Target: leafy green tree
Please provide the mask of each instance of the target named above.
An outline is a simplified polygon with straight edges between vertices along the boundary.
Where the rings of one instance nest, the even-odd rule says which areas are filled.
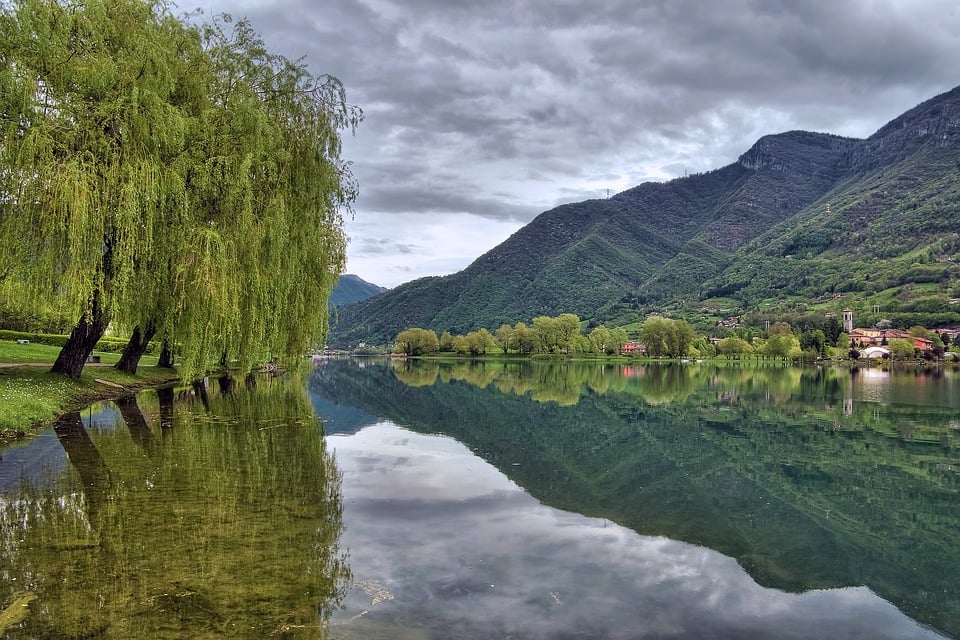
[[[696,357],[709,358],[714,357],[717,353],[717,349],[715,345],[702,336],[698,336],[694,341],[691,347],[691,351],[696,350]]]
[[[576,349],[576,339],[580,334],[580,318],[574,314],[568,313],[563,313],[556,317],[557,340],[559,348],[563,351],[568,352]]]
[[[215,353],[224,352],[244,370],[270,356],[292,361],[324,341],[329,317],[325,303],[345,263],[345,238],[342,228],[342,211],[349,210],[357,189],[347,165],[340,158],[340,130],[354,128],[363,116],[359,110],[348,105],[341,82],[329,76],[313,76],[302,64],[271,53],[246,21],[224,19],[204,27],[204,46],[211,60],[212,80],[200,119],[202,132],[185,161],[185,174],[190,185],[193,231],[174,262],[178,267],[174,289],[185,293],[178,301],[180,311],[171,323],[174,336],[183,346],[182,370],[201,370]],[[200,239],[200,252],[190,245]]]
[[[3,168],[2,236],[5,256],[14,267],[8,276],[24,283],[30,296],[26,304],[50,295],[79,319],[52,370],[77,378],[86,359],[138,279],[138,267],[162,249],[162,241],[152,235],[166,215],[176,215],[185,199],[185,185],[175,166],[185,151],[196,85],[191,78],[204,64],[197,31],[174,20],[159,3],[136,0],[92,0],[80,4],[49,0],[15,0],[4,5],[0,21],[0,158]]]
[[[227,19],[199,29],[174,19],[164,3],[147,0],[91,0],[82,4],[55,0],[12,0],[0,14],[0,101],[0,157],[3,195],[0,234],[4,241],[7,276],[26,287],[25,306],[49,298],[80,317],[52,370],[77,378],[87,357],[109,322],[131,330],[133,340],[121,366],[133,371],[146,344],[155,332],[180,343],[184,376],[204,368],[214,354],[229,354],[246,366],[267,354],[293,359],[323,340],[328,316],[325,300],[343,267],[345,242],[340,213],[355,199],[356,187],[340,156],[339,130],[359,123],[360,112],[347,106],[341,84],[333,78],[311,76],[302,65],[270,53],[244,20],[226,32]]]
[[[826,337],[823,331],[819,329],[807,329],[800,335],[800,346],[802,350],[814,352],[819,355],[824,355],[827,341]]]
[[[466,337],[468,350],[471,355],[482,355],[486,354],[488,350],[496,346],[496,341],[493,335],[484,327],[478,330],[468,333]]]
[[[396,337],[394,347],[394,352],[403,354],[409,356],[416,356],[425,355],[437,352],[439,349],[439,340],[435,332],[429,329],[417,328],[411,328],[400,332]]]
[[[592,330],[589,335],[589,340],[593,351],[597,353],[606,353],[610,340],[610,332],[604,325],[600,325]]]
[[[911,337],[918,337],[928,339],[932,339],[934,333],[925,327],[920,325],[914,325],[909,328],[908,332]]]
[[[722,340],[717,344],[717,349],[718,353],[728,359],[738,359],[752,355],[753,349],[750,343],[743,339],[738,337],[730,337]]]
[[[452,343],[452,347],[455,352],[459,354],[465,354],[469,353],[470,347],[469,343],[466,336],[461,335],[457,335],[453,337]]]
[[[802,357],[802,351],[799,340],[794,334],[788,332],[786,333],[776,333],[770,336],[762,348],[762,352],[764,356],[777,359],[794,359]]]
[[[514,325],[513,340],[511,347],[516,349],[519,353],[532,353],[537,347],[537,337],[534,331],[523,322],[518,322]]]
[[[533,319],[532,324],[532,329],[536,337],[539,350],[548,353],[557,352],[560,348],[560,330],[557,322],[557,318],[546,316],[538,316]]]
[[[668,342],[672,331],[672,321],[667,318],[656,316],[651,316],[646,319],[641,327],[639,338],[646,346],[647,354],[653,357],[664,357],[668,356],[669,350]]]
[[[890,350],[891,357],[895,360],[905,360],[915,357],[915,348],[911,340],[895,338],[889,341],[888,347]]]
[[[686,356],[696,336],[691,326],[685,320],[678,320],[673,322],[673,326],[668,343],[669,355],[675,358],[680,358]]]
[[[572,337],[570,341],[569,352],[572,353],[590,353],[594,351],[588,336],[578,333]]]
[[[443,352],[452,351],[453,349],[453,337],[449,331],[444,331],[441,335],[439,339],[439,350]]]
[[[842,325],[836,317],[831,317],[826,320],[822,329],[828,344],[835,346],[838,346],[838,340],[842,333]]]
[[[496,341],[505,354],[511,349],[515,349],[514,330],[512,326],[508,324],[502,324],[495,332]]]
[[[689,324],[684,321],[675,321],[668,318],[657,316],[651,316],[646,319],[641,327],[640,340],[646,345],[648,354],[654,357],[671,357],[676,358],[685,356],[694,339],[695,335]]]

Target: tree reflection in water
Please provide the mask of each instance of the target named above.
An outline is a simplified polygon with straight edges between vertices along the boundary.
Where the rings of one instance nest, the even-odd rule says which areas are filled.
[[[5,601],[26,590],[37,595],[23,624],[6,630],[7,638],[146,637],[326,637],[330,613],[340,605],[350,574],[345,555],[339,548],[342,520],[339,474],[300,380],[271,379],[254,387],[226,383],[202,392],[164,390],[118,401],[115,423],[82,424],[80,414],[67,414],[54,427],[71,466],[45,483],[23,482],[17,492],[3,496],[0,559],[6,585]]]

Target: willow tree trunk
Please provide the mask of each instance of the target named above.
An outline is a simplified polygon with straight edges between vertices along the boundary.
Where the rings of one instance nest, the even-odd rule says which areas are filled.
[[[165,368],[173,368],[174,364],[174,359],[171,347],[169,342],[166,338],[162,341],[162,345],[158,363],[158,367]]]
[[[140,360],[146,351],[150,341],[155,334],[155,326],[151,322],[142,333],[139,325],[135,327],[129,340],[122,353],[120,360],[115,366],[118,370],[131,374],[131,375],[136,373]]]
[[[52,372],[66,375],[74,379],[79,379],[85,363],[88,359],[97,343],[105,332],[109,323],[109,319],[102,305],[100,291],[96,290],[94,294],[92,307],[89,313],[82,316],[71,332],[66,342],[63,346],[51,370]]]

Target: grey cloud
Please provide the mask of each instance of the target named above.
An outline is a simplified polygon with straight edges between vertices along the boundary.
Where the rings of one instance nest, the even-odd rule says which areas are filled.
[[[364,238],[355,243],[355,248],[358,255],[370,256],[409,255],[422,251],[420,247],[407,243],[394,242],[389,240],[370,238]]]
[[[838,3],[809,0],[672,0],[588,2],[581,0],[496,0],[480,5],[434,0],[289,0],[269,3],[247,0],[241,8],[269,45],[292,57],[303,57],[314,73],[333,73],[343,81],[350,101],[365,109],[366,117],[355,137],[345,141],[344,152],[360,184],[357,216],[402,213],[467,213],[497,220],[529,220],[549,203],[587,192],[611,175],[672,177],[732,163],[762,135],[796,128],[866,136],[906,109],[956,84],[955,62],[960,56],[960,7],[950,0],[854,0]],[[205,0],[208,11],[230,10],[237,0]]]
[[[372,188],[364,197],[363,206],[379,212],[408,214],[465,213],[497,220],[510,220],[529,221],[539,212],[537,207],[519,205],[484,197],[474,197],[470,194],[457,191],[445,190],[438,184],[432,188],[428,185],[413,185],[409,186],[395,185]]]

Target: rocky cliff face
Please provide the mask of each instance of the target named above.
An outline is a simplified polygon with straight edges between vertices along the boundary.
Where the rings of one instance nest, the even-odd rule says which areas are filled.
[[[764,136],[737,160],[739,164],[751,170],[770,170],[794,173],[807,177],[836,179],[838,175],[838,164],[845,154],[862,142],[856,139],[842,137],[829,134],[800,131],[791,131],[786,133]]]
[[[901,161],[920,150],[927,148],[960,148],[960,86],[924,102],[891,121],[868,138],[849,150],[844,163],[849,170],[859,173],[870,171],[882,166]]]

